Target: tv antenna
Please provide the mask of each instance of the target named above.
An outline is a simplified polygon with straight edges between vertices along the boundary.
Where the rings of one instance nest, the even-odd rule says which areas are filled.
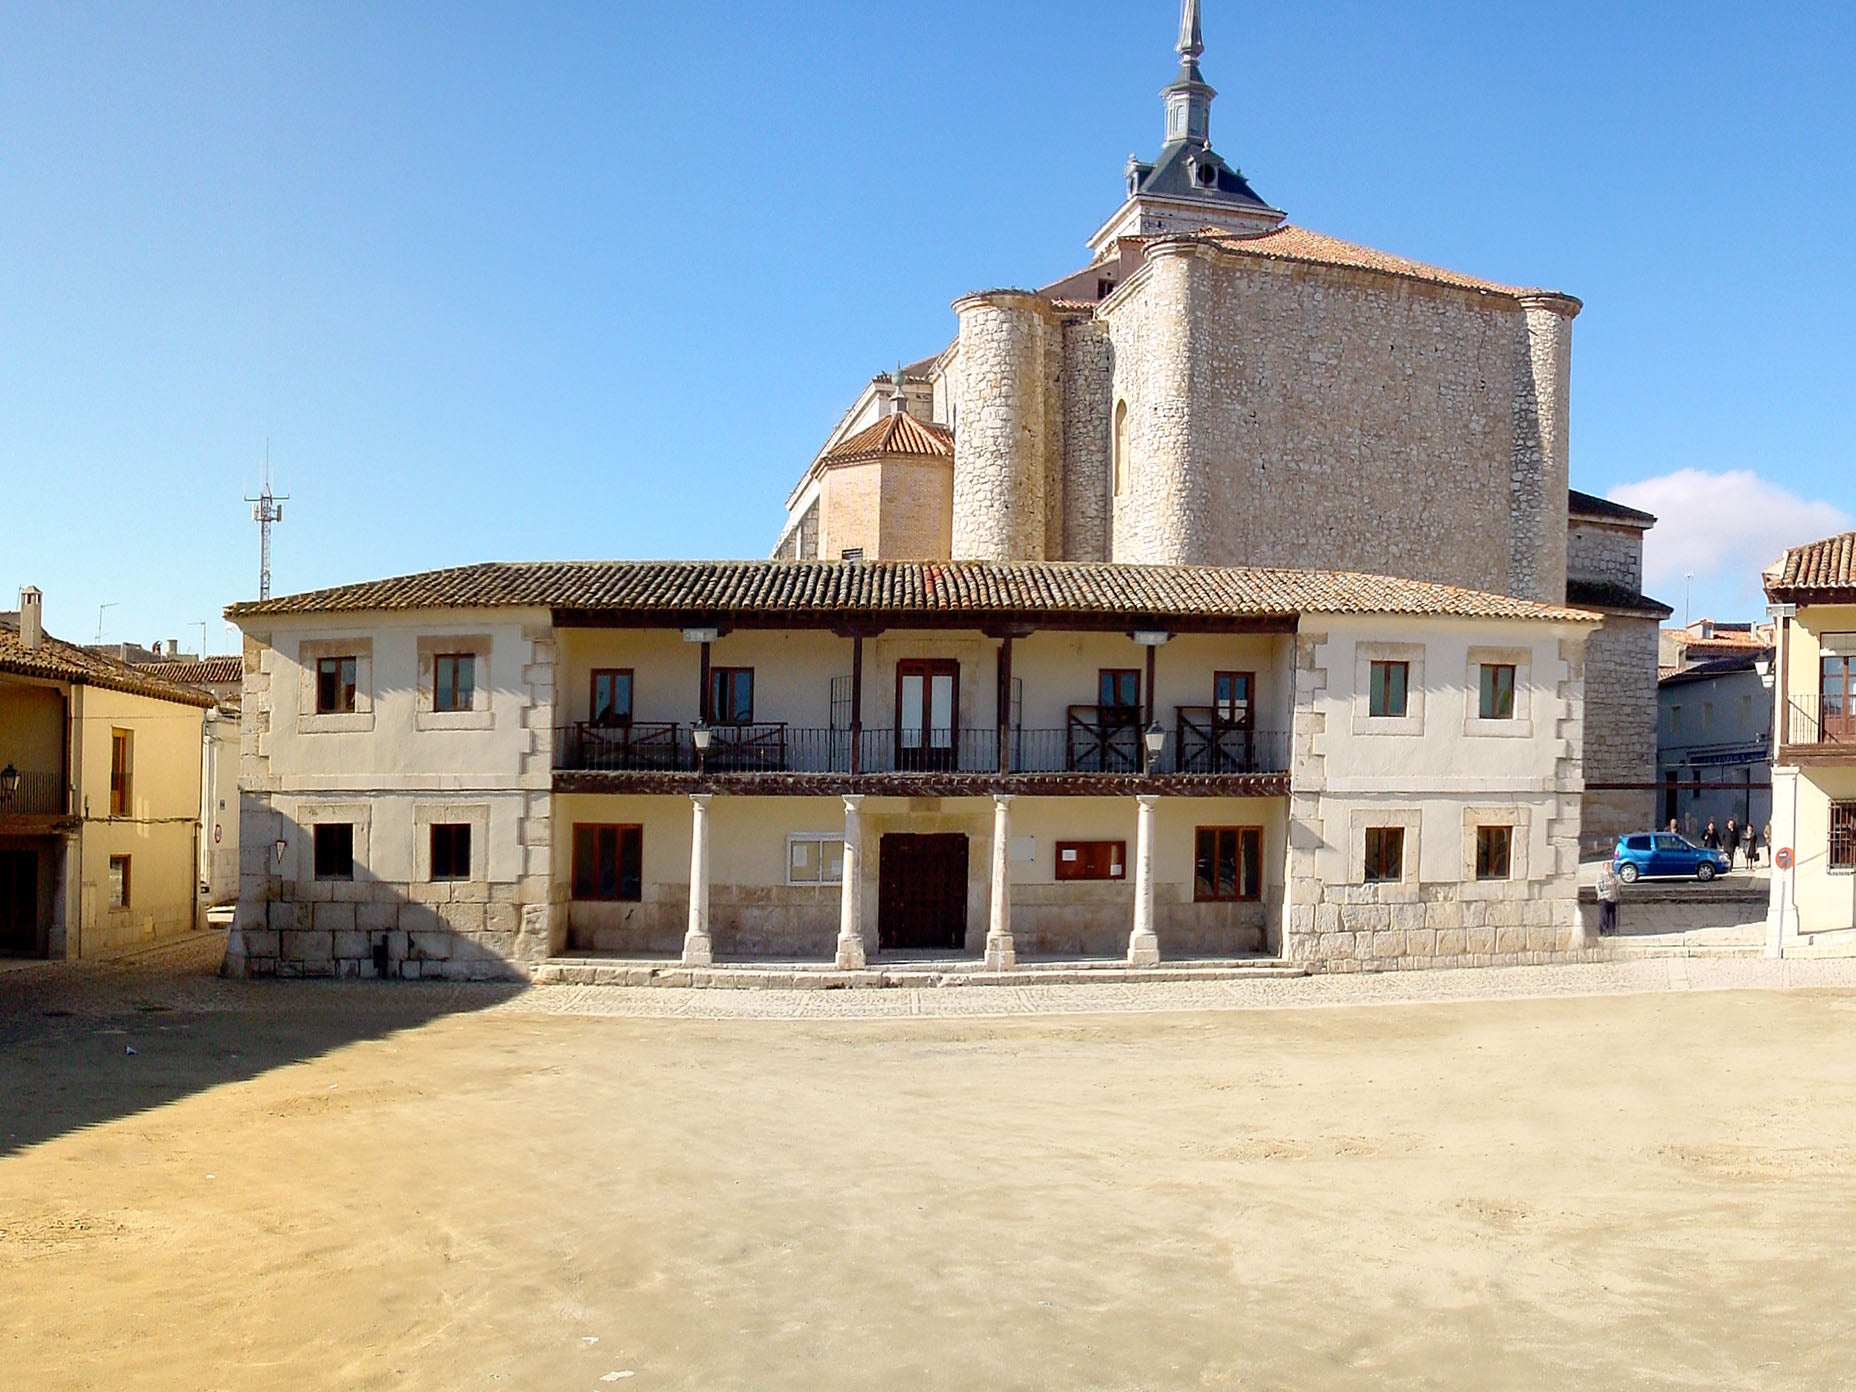
[[[253,520],[259,523],[261,540],[260,599],[269,599],[271,590],[271,526],[283,518],[282,502],[287,500],[289,495],[278,496],[273,494],[269,453],[269,442],[267,438],[265,461],[261,493],[255,497],[247,495],[245,500],[255,505],[252,512]]]
[[[107,602],[99,605],[99,615],[96,636],[93,641],[98,644],[103,643],[105,619],[107,609],[118,606],[119,602]]]

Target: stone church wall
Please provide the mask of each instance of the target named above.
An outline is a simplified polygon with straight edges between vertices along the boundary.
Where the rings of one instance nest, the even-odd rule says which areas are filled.
[[[1051,401],[1053,372],[1049,340],[1060,333],[1050,303],[1026,292],[998,291],[966,297],[954,305],[959,318],[960,391],[954,403],[957,418],[951,540],[953,558],[995,561],[1038,561],[1047,557],[1052,524],[1046,498],[1053,454],[1060,458],[1061,429]]]
[[[1109,559],[1109,513],[1111,501],[1112,357],[1107,326],[1090,316],[1063,324],[1063,374],[1064,432],[1062,458],[1063,522],[1060,551],[1052,553],[1070,561],[1105,561]]]
[[[1569,579],[1615,583],[1628,587],[1633,593],[1641,591],[1643,534],[1641,529],[1633,526],[1615,526],[1575,519],[1569,525],[1566,571]]]
[[[1655,618],[1606,613],[1603,627],[1588,639],[1586,658],[1586,708],[1583,775],[1587,785],[1581,847],[1588,856],[1608,850],[1619,835],[1650,829],[1656,822],[1656,793],[1651,789],[1593,790],[1590,785],[1609,783],[1650,783],[1656,778],[1657,734],[1657,661],[1660,626]]]

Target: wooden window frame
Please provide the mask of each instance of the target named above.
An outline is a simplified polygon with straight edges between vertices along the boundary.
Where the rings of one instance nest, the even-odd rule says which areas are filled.
[[[472,824],[468,822],[433,822],[428,827],[429,849],[429,879],[433,882],[467,881],[471,879],[475,849],[472,844]],[[461,833],[463,860],[461,872],[456,863],[458,833]],[[447,868],[446,873],[441,873],[441,843],[449,843],[443,859]]]
[[[595,668],[589,674],[589,699],[588,714],[589,724],[624,726],[632,723],[635,700],[635,671],[630,668]],[[613,679],[616,687],[616,679],[623,677],[625,683],[627,700],[625,712],[602,717],[599,707],[599,684],[602,678]]]
[[[1054,844],[1054,879],[1059,882],[1117,882],[1126,880],[1128,869],[1127,844],[1125,840],[1066,840]],[[1067,860],[1066,852],[1073,853]]]
[[[127,909],[131,907],[131,855],[111,855],[109,859],[109,909]],[[119,866],[120,870],[120,895],[117,888]]]
[[[1506,823],[1478,825],[1475,830],[1476,840],[1474,873],[1477,881],[1504,881],[1512,879],[1515,826]]]
[[[314,879],[319,882],[352,882],[355,877],[354,848],[354,824],[350,822],[327,822],[312,824],[312,866]],[[347,870],[325,870],[324,832],[329,833],[328,860],[335,860],[337,832],[343,830],[347,832]]]
[[[1098,668],[1097,706],[1103,711],[1133,712],[1138,716],[1144,709],[1142,698],[1142,671],[1138,668]],[[1134,699],[1131,704],[1118,699],[1106,703],[1102,698],[1105,689],[1112,682],[1118,698],[1122,685],[1131,679],[1134,690]]]
[[[474,709],[476,685],[475,678],[476,652],[447,652],[433,655],[432,711],[439,714],[454,714],[468,712]],[[440,671],[445,663],[452,664],[451,704],[441,704],[440,697],[441,690]],[[459,675],[464,669],[462,664],[469,664],[470,681],[469,699],[458,705],[460,690]]]
[[[1403,882],[1406,829],[1399,825],[1364,828],[1363,880],[1368,884],[1394,884]],[[1389,843],[1397,849],[1395,873],[1385,874],[1386,849]]]
[[[1516,715],[1518,665],[1510,662],[1484,662],[1479,664],[1478,720],[1514,720]],[[1506,673],[1507,690],[1506,710],[1501,710],[1501,676]],[[1495,674],[1495,682],[1491,685],[1491,674]]]
[[[895,677],[895,719],[898,761],[915,760],[910,767],[957,767],[960,746],[960,662],[955,659],[904,659],[897,662]],[[923,703],[920,747],[904,748],[901,741],[905,724],[903,690],[908,676],[920,677],[923,683]],[[942,728],[929,723],[933,707],[933,679],[938,676],[949,677],[950,698],[948,741],[945,747],[934,744],[934,733]]]
[[[751,667],[716,667],[710,669],[709,711],[708,720],[710,724],[744,726],[754,724],[755,686],[755,669]],[[727,684],[742,676],[746,677],[748,701],[746,715],[723,717],[719,697]]]
[[[1828,803],[1826,862],[1828,870],[1841,873],[1856,871],[1856,800],[1838,800]]]
[[[1214,717],[1226,723],[1228,727],[1245,730],[1255,729],[1256,703],[1256,676],[1255,671],[1217,670],[1212,673],[1212,706]],[[1246,694],[1243,700],[1244,715],[1241,720],[1234,720],[1225,713],[1225,703],[1221,702],[1218,694],[1220,683],[1228,681],[1235,687],[1241,681]],[[1235,696],[1229,704],[1236,705]]]
[[[1195,829],[1193,872],[1195,902],[1259,902],[1262,897],[1265,879],[1262,862],[1264,837],[1261,826],[1200,826]],[[1222,893],[1217,868],[1224,862],[1222,853],[1227,836],[1230,840],[1234,872],[1231,893]],[[1212,875],[1209,881],[1199,873],[1205,839],[1212,836]],[[1254,856],[1245,854],[1254,846]]]
[[[577,823],[573,824],[571,895],[578,902],[642,902],[643,877],[642,850],[643,826],[635,823]],[[609,878],[600,873],[608,837],[611,853],[610,891],[601,888],[601,883]],[[626,871],[628,858],[634,862],[635,882],[628,890]]]
[[[133,815],[133,731],[119,728],[111,728],[110,817],[128,817]]]
[[[348,654],[316,658],[316,681],[315,714],[320,715],[345,715],[358,713],[359,655]],[[325,685],[332,679],[334,684],[332,688]]]
[[[1368,717],[1378,719],[1406,719],[1410,708],[1410,661],[1403,659],[1373,659],[1369,665]],[[1393,669],[1399,669],[1399,699],[1396,710],[1391,707],[1389,678]],[[1383,709],[1377,708],[1375,698],[1382,695],[1388,698]],[[1381,678],[1382,670],[1386,675],[1386,679]]]

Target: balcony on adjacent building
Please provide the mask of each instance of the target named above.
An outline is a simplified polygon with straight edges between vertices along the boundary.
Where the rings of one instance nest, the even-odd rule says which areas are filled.
[[[1816,760],[1856,761],[1856,702],[1840,692],[1825,694],[1791,696],[1783,733],[1781,761]]]
[[[67,811],[66,789],[62,776],[56,773],[19,771],[9,766],[0,777],[0,821],[12,818],[52,818],[64,816]]]

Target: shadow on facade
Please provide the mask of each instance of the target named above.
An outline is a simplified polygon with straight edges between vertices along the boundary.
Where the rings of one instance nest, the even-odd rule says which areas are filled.
[[[525,989],[521,983],[276,982],[223,979],[214,934],[183,965],[74,967],[51,963],[0,974],[0,1156],[145,1112],[222,1085],[240,1083],[284,1066],[313,1060],[343,1047],[419,1028],[442,1017],[479,1011],[509,1000]]]

